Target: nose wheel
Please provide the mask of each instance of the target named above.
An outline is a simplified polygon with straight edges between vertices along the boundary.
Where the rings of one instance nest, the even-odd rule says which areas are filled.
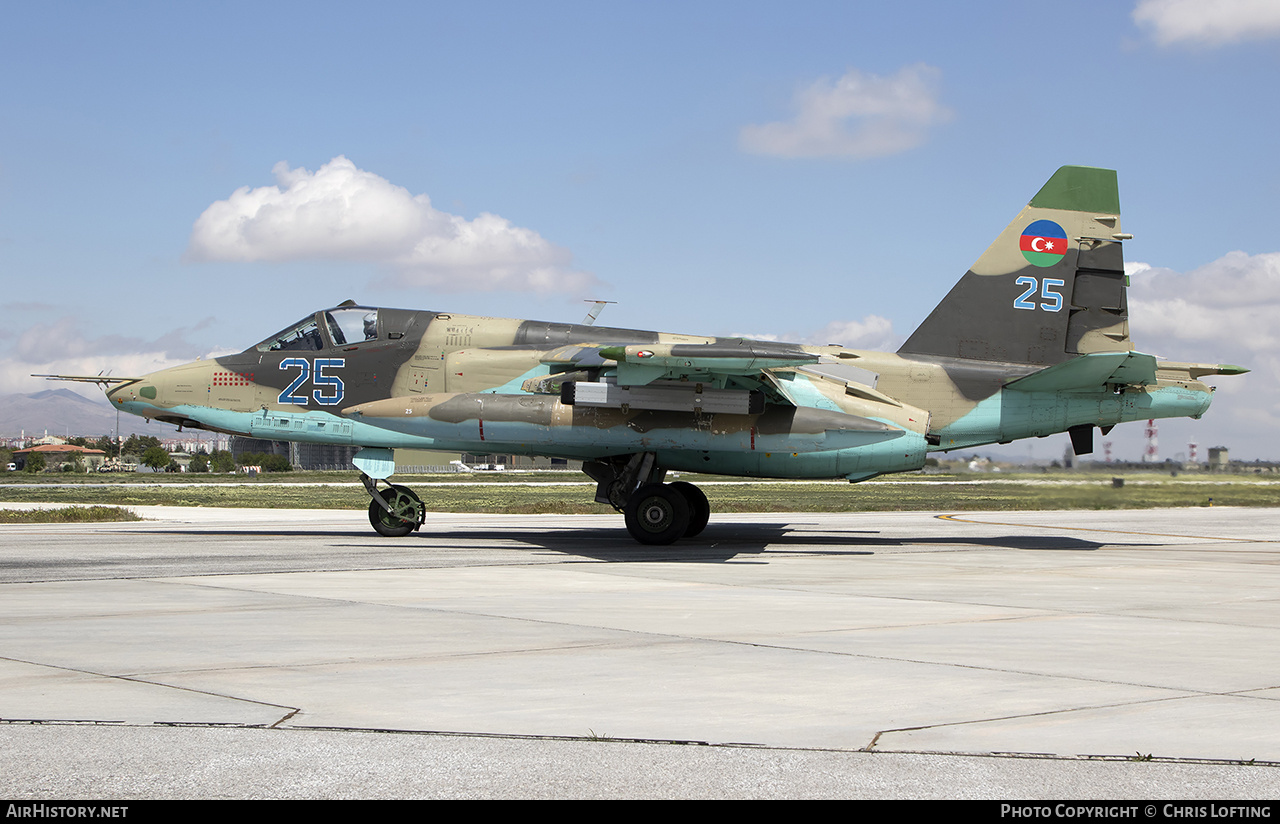
[[[379,491],[365,475],[365,486],[371,496],[368,512],[370,522],[375,531],[386,537],[402,537],[418,529],[425,519],[425,511],[421,499],[408,487],[396,485],[388,485],[386,489]]]

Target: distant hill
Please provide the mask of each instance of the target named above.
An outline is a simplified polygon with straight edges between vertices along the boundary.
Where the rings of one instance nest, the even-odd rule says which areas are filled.
[[[79,435],[92,438],[115,433],[117,414],[105,397],[98,401],[89,399],[65,388],[56,388],[29,394],[0,395],[0,437],[16,437],[24,432],[28,436],[40,437],[47,434],[62,437]],[[120,434],[126,437],[131,434],[172,437],[176,430],[173,426],[145,420],[126,413],[119,413]]]

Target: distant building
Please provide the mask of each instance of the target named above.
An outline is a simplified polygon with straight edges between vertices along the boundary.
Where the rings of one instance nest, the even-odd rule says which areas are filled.
[[[28,457],[35,452],[43,456],[48,470],[58,470],[64,465],[73,465],[76,457],[80,457],[87,471],[95,471],[106,461],[106,453],[100,450],[58,443],[60,444],[46,444],[13,451],[14,461],[20,469],[24,468]]]

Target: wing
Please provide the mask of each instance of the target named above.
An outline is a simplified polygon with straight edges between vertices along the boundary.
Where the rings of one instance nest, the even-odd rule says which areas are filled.
[[[857,354],[838,346],[818,347],[740,339],[703,344],[649,344],[563,347],[546,353],[541,362],[556,371],[552,375],[526,381],[522,388],[534,394],[559,394],[563,404],[573,406],[756,415],[764,411],[766,403],[802,408],[815,408],[847,414],[856,406],[858,414],[880,417],[885,406],[902,407],[896,400],[867,387],[816,372],[821,364],[839,364],[857,360]],[[829,383],[834,387],[828,394],[814,389],[817,383]],[[833,396],[849,396],[837,402]]]

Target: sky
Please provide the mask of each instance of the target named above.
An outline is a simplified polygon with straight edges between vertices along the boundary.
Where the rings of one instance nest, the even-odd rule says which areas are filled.
[[[245,348],[314,311],[352,298],[361,304],[581,322],[591,299],[611,300],[599,322],[614,326],[896,349],[1059,165],[1080,164],[1119,170],[1132,330],[1137,349],[1168,359],[1246,365],[1251,374],[1211,381],[1220,389],[1205,419],[1160,421],[1160,458],[1224,444],[1235,458],[1280,460],[1280,159],[1275,91],[1280,85],[1280,0],[1150,0],[1053,4],[1016,2],[472,2],[43,3],[7,5],[0,47],[0,394],[49,388],[30,373],[135,374]],[[1124,424],[1108,435],[1115,458],[1139,458],[1143,424]],[[1060,457],[1066,436],[1008,446],[1016,456]]]

